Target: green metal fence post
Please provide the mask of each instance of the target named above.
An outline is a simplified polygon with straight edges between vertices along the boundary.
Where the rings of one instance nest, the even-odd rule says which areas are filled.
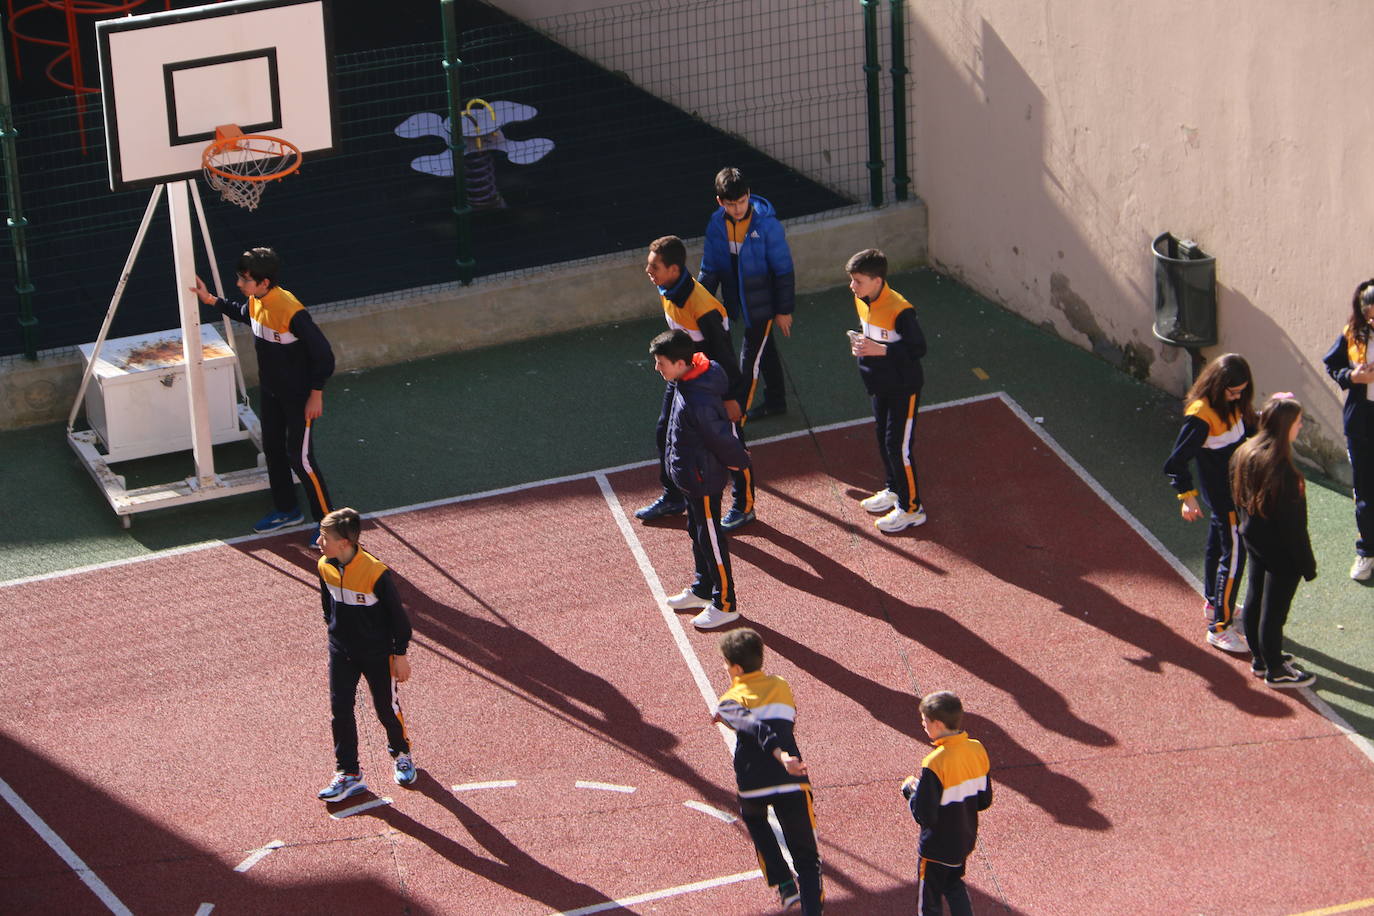
[[[472,255],[471,210],[467,198],[463,156],[464,152],[462,102],[460,86],[460,67],[457,17],[455,0],[440,0],[444,42],[444,56],[443,65],[446,76],[455,197],[454,213],[457,236],[457,264],[459,278],[464,285],[470,284],[475,276],[475,261]]]
[[[16,291],[19,297],[19,312],[18,323],[21,329],[25,357],[30,360],[37,360],[37,319],[33,313],[32,295],[35,289],[29,275],[26,229],[28,223],[23,214],[16,140],[18,132],[13,123],[7,61],[3,41],[0,41],[0,143],[5,163],[5,183],[10,213],[7,223],[10,228],[16,263]],[[3,34],[3,23],[0,23],[0,34]]]
[[[860,0],[864,16],[865,42],[865,65],[867,100],[869,155],[867,164],[870,174],[870,202],[875,208],[883,204],[882,161],[881,154],[879,84],[880,65],[878,61],[877,18],[877,5],[881,0]]]
[[[906,63],[904,28],[904,0],[890,0],[891,26],[891,45],[892,65],[890,71],[892,76],[894,175],[893,179],[896,201],[907,201],[910,181],[907,170],[907,160],[906,77],[909,72]]]

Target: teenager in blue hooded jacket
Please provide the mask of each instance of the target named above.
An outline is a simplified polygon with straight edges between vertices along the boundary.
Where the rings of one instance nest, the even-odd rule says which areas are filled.
[[[715,177],[716,200],[720,207],[709,219],[698,281],[713,295],[720,286],[722,300],[730,317],[743,327],[744,335],[740,353],[740,374],[749,380],[744,408],[749,419],[786,412],[785,380],[772,331],[776,330],[790,337],[795,300],[794,266],[783,228],[770,201],[751,193],[746,179],[738,168],[724,168]],[[762,404],[752,406],[761,378],[763,383]]]
[[[719,627],[739,619],[728,547],[728,537],[720,518],[721,492],[730,478],[730,472],[749,466],[750,457],[722,403],[729,387],[724,369],[697,350],[696,342],[684,330],[676,329],[661,333],[651,341],[649,350],[670,391],[664,461],[668,476],[685,497],[695,564],[695,582],[666,603],[675,610],[703,608],[691,621],[701,630]]]

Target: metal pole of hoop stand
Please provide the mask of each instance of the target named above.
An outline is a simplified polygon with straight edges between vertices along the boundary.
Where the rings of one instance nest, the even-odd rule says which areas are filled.
[[[475,261],[472,255],[471,208],[468,201],[464,165],[464,149],[460,71],[457,14],[454,0],[440,0],[444,41],[444,55],[443,66],[446,78],[450,129],[450,139],[455,187],[455,204],[454,209],[457,237],[457,264],[459,279],[465,285],[470,284],[475,276]]]

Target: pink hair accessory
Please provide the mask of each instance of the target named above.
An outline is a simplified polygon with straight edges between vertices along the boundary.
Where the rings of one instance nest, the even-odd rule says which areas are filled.
[[[1283,392],[1276,392],[1271,396],[1271,400],[1294,399],[1295,397],[1294,393],[1290,391]]]

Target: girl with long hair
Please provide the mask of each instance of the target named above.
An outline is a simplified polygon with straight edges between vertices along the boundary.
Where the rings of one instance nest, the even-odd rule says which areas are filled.
[[[1374,322],[1374,278],[1357,285],[1352,301],[1352,309],[1348,322],[1324,359],[1327,372],[1346,393],[1343,411],[1343,423],[1352,470],[1357,532],[1356,556],[1349,575],[1354,580],[1369,580],[1374,573],[1374,490],[1374,398],[1374,363],[1370,362],[1369,344]]]
[[[1253,401],[1254,386],[1249,365],[1242,355],[1229,353],[1215,359],[1203,369],[1185,397],[1185,416],[1176,443],[1163,468],[1178,495],[1182,519],[1191,522],[1203,517],[1199,494],[1210,512],[1205,554],[1204,587],[1207,643],[1224,651],[1242,653],[1248,650],[1235,621],[1236,599],[1246,557],[1240,543],[1239,524],[1228,477],[1228,464],[1233,453],[1253,431],[1255,424]],[[1189,467],[1195,462],[1198,473],[1196,488]]]
[[[1252,672],[1274,688],[1293,688],[1311,685],[1316,677],[1297,666],[1283,649],[1283,631],[1300,578],[1310,581],[1316,577],[1316,565],[1307,530],[1305,480],[1292,461],[1292,443],[1302,428],[1302,407],[1288,392],[1276,394],[1259,414],[1257,434],[1237,448],[1230,465],[1231,493],[1242,512],[1241,535],[1248,555],[1249,576],[1243,624],[1252,655]]]

